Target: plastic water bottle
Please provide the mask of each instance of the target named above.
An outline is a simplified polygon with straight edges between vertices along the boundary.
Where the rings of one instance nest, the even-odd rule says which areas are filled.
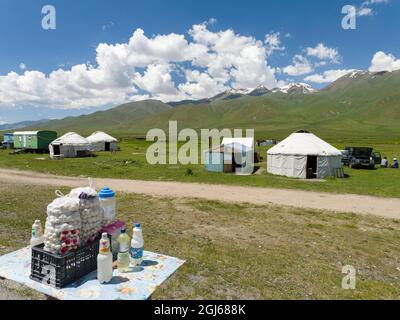
[[[129,271],[130,261],[130,252],[129,254],[130,246],[130,238],[126,233],[126,232],[125,228],[123,228],[119,237],[118,236],[119,249],[117,261],[118,269],[118,271],[122,273],[127,272]]]
[[[31,237],[30,244],[32,247],[35,246],[42,244],[44,241],[42,225],[40,220],[35,220],[34,224],[32,226],[31,233]]]
[[[112,254],[110,250],[110,242],[107,233],[103,233],[100,240],[99,253],[97,257],[97,277],[100,283],[107,283],[111,281],[113,274],[113,261]]]
[[[102,189],[101,189],[99,193],[98,194],[100,202],[100,205],[104,211],[104,213],[103,226],[111,223],[115,220],[116,214],[116,201],[115,192],[113,192],[110,188],[106,187]]]
[[[131,242],[130,253],[131,259],[131,263],[133,266],[137,266],[141,264],[143,260],[143,248],[144,244],[141,226],[138,222],[133,229],[133,233]]]

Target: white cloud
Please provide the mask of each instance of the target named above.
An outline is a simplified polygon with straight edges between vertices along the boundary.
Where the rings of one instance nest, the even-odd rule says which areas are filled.
[[[307,56],[314,57],[315,57],[321,60],[329,60],[333,62],[337,62],[339,58],[339,54],[337,49],[326,47],[323,43],[319,43],[316,47],[313,48],[309,47],[306,49]]]
[[[25,70],[27,68],[26,64],[22,63],[21,64],[20,62],[19,67],[21,70]]]
[[[369,71],[373,72],[386,71],[395,71],[400,69],[400,59],[396,59],[395,55],[389,54],[384,53],[386,52],[379,51],[373,56],[369,70]]]
[[[283,72],[291,76],[297,76],[304,75],[310,73],[314,70],[312,65],[308,59],[301,55],[295,55],[293,59],[293,64],[287,66],[282,69]]]
[[[361,17],[366,16],[372,16],[377,14],[377,13],[372,7],[378,4],[386,4],[390,2],[390,0],[367,0],[363,2],[362,3],[358,9],[357,7],[357,15]]]
[[[304,81],[316,83],[320,84],[333,82],[345,75],[355,70],[353,69],[340,69],[338,70],[330,70],[326,71],[321,74],[315,74],[308,76],[304,79]]]
[[[150,64],[147,68],[143,75],[137,73],[134,81],[137,86],[147,91],[152,94],[175,94],[176,92],[175,86],[172,80],[171,71],[171,65],[165,64],[166,65],[160,64],[161,65]]]
[[[179,85],[180,92],[189,96],[193,99],[201,99],[201,98],[214,96],[228,89],[228,87],[214,79],[207,73],[196,70],[186,70],[186,78],[187,82]]]
[[[115,25],[113,21],[111,21],[106,24],[102,25],[102,30],[105,31],[109,29],[110,29]]]
[[[219,21],[215,18],[210,18],[207,23],[211,25],[215,24]]]
[[[364,1],[362,5],[365,6],[384,3],[389,3],[389,0],[366,0],[368,1]]]
[[[155,98],[168,101],[180,98],[204,98],[231,87],[254,87],[261,85],[272,88],[278,85],[275,75],[276,70],[268,65],[268,53],[272,45],[275,51],[281,47],[279,38],[265,37],[269,40],[265,43],[251,36],[243,36],[230,29],[215,32],[208,30],[207,25],[216,23],[216,19],[210,19],[207,23],[191,26],[188,39],[182,34],[173,33],[147,37],[142,29],[136,29],[127,43],[110,44],[100,43],[96,49],[96,64],[79,64],[68,68],[60,68],[47,74],[40,71],[25,70],[21,73],[11,72],[0,77],[0,106],[36,105],[57,108],[78,108],[107,105],[148,98]],[[182,79],[175,83],[174,78],[183,67],[185,71]]]
[[[210,32],[205,24],[193,26],[189,32],[196,44],[206,46],[208,50],[206,54],[201,54],[193,60],[193,64],[199,67],[206,68],[208,74],[222,84],[226,84],[231,81],[233,87],[254,87],[259,85],[263,85],[270,88],[276,86],[277,82],[275,78],[275,70],[267,65],[267,49],[264,43],[250,36],[244,36],[237,34],[232,29],[216,32]]]
[[[365,8],[361,8],[357,11],[357,15],[360,16],[371,16],[375,14],[372,8],[367,8],[367,7]]]
[[[267,54],[270,55],[274,52],[277,51],[281,51],[285,50],[285,49],[284,45],[283,47],[280,38],[280,33],[278,32],[272,32],[268,34],[267,34],[264,41],[266,45]]]
[[[291,76],[299,76],[311,73],[317,68],[327,65],[329,63],[339,63],[340,57],[339,53],[337,49],[327,47],[324,43],[320,43],[314,47],[309,47],[303,50],[303,54],[298,54],[293,57],[292,64],[280,69],[279,70]]]

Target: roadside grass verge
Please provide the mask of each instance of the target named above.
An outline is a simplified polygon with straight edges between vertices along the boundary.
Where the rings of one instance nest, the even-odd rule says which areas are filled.
[[[142,221],[144,233],[146,250],[153,251],[185,259],[185,265],[155,292],[153,299],[398,299],[400,295],[400,257],[397,252],[400,245],[400,221],[350,214],[315,211],[274,206],[258,206],[250,204],[229,204],[220,202],[192,199],[159,198],[140,195],[119,193],[118,198],[118,217],[126,221],[130,229],[134,221]],[[0,253],[4,254],[27,245],[30,235],[30,227],[34,220],[40,218],[44,223],[47,204],[55,198],[54,189],[47,187],[21,186],[0,184],[0,194],[7,195],[0,204]],[[357,289],[348,291],[341,288],[343,265],[353,265],[357,271]],[[36,296],[26,289],[29,299]]]

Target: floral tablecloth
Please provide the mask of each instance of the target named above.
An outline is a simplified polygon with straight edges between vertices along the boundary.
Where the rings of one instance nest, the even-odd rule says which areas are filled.
[[[176,258],[150,252],[144,252],[144,260],[142,266],[136,268],[132,268],[130,273],[119,273],[118,270],[114,270],[114,277],[110,283],[102,285],[96,280],[97,272],[95,271],[82,278],[76,282],[62,289],[56,289],[30,279],[31,261],[31,249],[27,247],[0,257],[0,277],[5,278],[20,283],[44,294],[62,300],[116,300],[120,299],[125,300],[144,300],[149,298],[156,289],[159,286],[171,276],[180,266],[184,264],[184,261]]]

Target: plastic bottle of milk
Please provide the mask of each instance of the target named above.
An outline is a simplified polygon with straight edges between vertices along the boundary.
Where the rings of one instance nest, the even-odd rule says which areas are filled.
[[[134,228],[133,229],[130,252],[131,258],[131,263],[133,266],[137,266],[141,264],[143,260],[143,248],[144,244],[141,226],[140,223],[136,223]]]
[[[40,220],[35,220],[34,224],[32,226],[31,233],[31,237],[30,244],[32,247],[35,246],[42,244],[44,241],[42,225]]]
[[[110,250],[110,242],[107,233],[103,233],[100,242],[99,253],[97,257],[97,277],[100,283],[107,283],[111,281],[113,274],[113,259],[112,254]]]

